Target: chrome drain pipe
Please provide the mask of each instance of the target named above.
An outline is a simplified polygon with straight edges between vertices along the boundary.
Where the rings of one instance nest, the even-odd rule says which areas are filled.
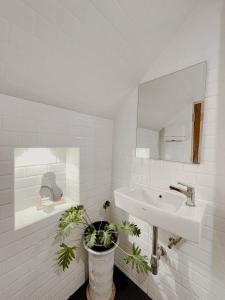
[[[158,273],[158,264],[159,264],[157,255],[158,247],[158,227],[154,226],[153,227],[152,244],[152,253],[150,262],[151,266],[151,270],[152,274],[157,275]]]
[[[161,246],[159,246],[158,241],[158,227],[154,226],[153,227],[152,244],[152,253],[150,263],[151,267],[151,271],[153,275],[157,275],[158,274],[159,260],[161,256],[165,256],[166,254],[166,250]]]

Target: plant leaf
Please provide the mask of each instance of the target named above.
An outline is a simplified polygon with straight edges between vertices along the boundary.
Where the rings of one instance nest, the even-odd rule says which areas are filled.
[[[107,248],[108,247],[111,245],[112,241],[111,236],[112,238],[112,232],[108,230],[102,230],[99,232],[100,236],[100,241],[103,246]]]
[[[151,271],[151,267],[148,264],[148,260],[147,256],[145,256],[141,255],[141,250],[139,246],[135,247],[135,244],[133,244],[132,249],[132,255],[129,255],[126,257],[124,259],[126,263],[127,264],[131,263],[132,269],[136,268],[136,271],[139,273],[146,273],[146,274]]]
[[[60,245],[60,249],[57,251],[58,259],[57,257],[58,264],[61,268],[62,266],[63,271],[67,268],[68,268],[71,262],[71,261],[75,259],[75,252],[77,251],[78,247],[76,246],[72,246],[72,247],[67,245],[63,243]]]
[[[120,227],[121,229],[122,230],[133,236],[135,236],[139,237],[141,233],[141,231],[136,224],[132,223],[131,223],[128,221],[124,221],[122,222],[123,226]]]
[[[111,202],[107,200],[108,201],[105,201],[104,205],[103,203],[103,207],[106,211],[111,205]]]
[[[86,233],[85,234],[85,243],[87,246],[87,247],[91,248],[95,245],[96,241],[96,234],[97,234],[96,230],[92,228],[88,228]]]
[[[72,207],[66,210],[61,216],[59,220],[58,225],[57,233],[55,237],[55,239],[60,240],[64,240],[70,233],[74,226],[75,225],[81,222],[83,217],[85,213],[85,210],[83,206],[81,205],[77,205],[79,206]]]
[[[104,230],[110,231],[113,232],[117,232],[118,230],[118,229],[117,225],[113,223],[108,223],[110,224],[106,224],[104,228]]]

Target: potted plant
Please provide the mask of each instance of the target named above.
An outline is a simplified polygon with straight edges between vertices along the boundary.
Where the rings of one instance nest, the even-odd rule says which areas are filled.
[[[115,287],[113,283],[114,251],[118,247],[127,255],[124,259],[126,264],[131,264],[133,270],[135,268],[137,272],[148,273],[150,270],[146,256],[141,255],[141,249],[133,243],[132,249],[132,253],[128,253],[119,246],[119,232],[122,231],[132,236],[140,237],[141,231],[137,225],[126,220],[124,220],[120,226],[108,221],[99,221],[93,223],[90,219],[84,206],[80,205],[68,209],[61,215],[58,224],[56,239],[60,244],[60,248],[57,253],[57,258],[58,264],[64,271],[76,257],[78,249],[78,244],[71,245],[65,240],[74,233],[73,230],[77,227],[82,228],[82,232],[83,244],[88,253],[89,273],[89,285],[87,289],[87,298],[93,300],[105,300],[114,299],[115,293]],[[110,206],[110,202],[106,201],[103,206],[105,212]]]

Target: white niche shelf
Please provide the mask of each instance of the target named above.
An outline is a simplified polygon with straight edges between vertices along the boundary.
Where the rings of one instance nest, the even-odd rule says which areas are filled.
[[[79,203],[79,185],[80,155],[79,148],[65,147],[60,147],[58,148],[15,148],[14,153],[14,191],[15,223],[15,230],[19,229],[49,217]],[[63,193],[61,197],[61,192]]]

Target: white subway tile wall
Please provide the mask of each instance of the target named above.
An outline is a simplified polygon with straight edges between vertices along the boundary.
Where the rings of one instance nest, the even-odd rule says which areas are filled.
[[[151,161],[147,159],[134,159],[136,138],[137,98],[137,89],[129,97],[118,112],[115,121],[114,143],[113,184],[114,189],[131,183],[143,185],[147,187],[152,186],[168,189],[169,185],[182,181],[194,186],[196,190],[196,199],[207,200],[207,211],[201,241],[199,245],[189,242],[185,242],[176,249],[168,250],[168,257],[160,260],[159,272],[158,276],[150,275],[144,278],[135,274],[122,261],[123,255],[118,249],[116,257],[116,264],[150,296],[155,300],[164,299],[190,300],[194,299],[225,300],[225,181],[224,116],[225,112],[224,103],[225,92],[221,90],[220,85],[224,86],[224,67],[225,47],[221,43],[220,38],[225,38],[224,25],[224,7],[222,1],[205,1],[201,2],[177,33],[162,55],[158,58],[150,68],[143,81],[150,80],[202,61],[207,61],[208,66],[207,75],[203,138],[200,165],[195,165],[158,161]],[[139,242],[150,259],[151,249],[151,227],[140,223],[142,228],[142,238]],[[169,233],[160,230],[160,242],[166,246],[168,241]],[[115,209],[112,217],[119,221],[123,217],[127,217],[125,212]]]
[[[72,148],[62,147],[60,148],[16,148],[14,152],[15,176],[14,184],[15,204],[15,212],[20,211],[37,205],[40,201],[40,187],[41,189],[43,175],[48,172],[53,172],[56,177],[56,183],[63,192],[63,199],[67,201],[73,201],[75,206],[75,204],[79,203],[79,148]]]
[[[113,124],[111,120],[103,119],[33,102],[27,101],[1,94],[0,99],[0,299],[8,300],[43,299],[67,299],[85,280],[85,265],[86,259],[82,250],[79,260],[73,263],[71,269],[65,272],[58,272],[55,260],[56,245],[54,243],[54,237],[59,213],[41,221],[16,231],[14,229],[14,148],[27,147],[75,147],[80,148],[80,202],[86,206],[91,216],[96,220],[99,216],[99,209],[101,204],[110,197],[111,193],[112,136],[113,132]],[[26,188],[31,185],[31,192],[38,176],[44,171],[46,166],[25,167],[18,167],[15,172],[17,184],[22,185]],[[61,173],[64,168],[60,160],[50,169]],[[70,175],[72,178],[74,170],[70,168]],[[26,26],[26,19],[19,21]],[[24,181],[24,176],[31,178]]]

